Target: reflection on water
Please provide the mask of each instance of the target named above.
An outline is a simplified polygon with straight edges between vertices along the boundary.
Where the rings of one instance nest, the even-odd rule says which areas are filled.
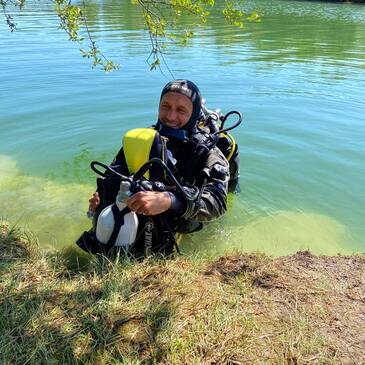
[[[365,35],[363,28],[365,13],[362,5],[326,4],[312,2],[284,1],[253,0],[245,2],[244,10],[248,14],[256,10],[262,17],[261,23],[246,21],[243,29],[233,27],[222,21],[219,5],[211,10],[211,21],[202,26],[195,26],[190,16],[180,17],[177,32],[187,28],[196,32],[196,38],[192,40],[191,46],[198,44],[204,57],[206,51],[216,52],[215,57],[221,64],[244,62],[265,62],[264,67],[272,67],[273,63],[311,62],[315,59],[346,62],[346,60],[357,61],[359,67],[364,67],[365,53]],[[114,42],[128,54],[148,54],[149,39],[143,23],[140,7],[129,2],[112,0],[102,1],[88,0],[84,5],[90,31],[97,42],[105,42],[106,51]],[[18,26],[21,30],[40,29],[52,22],[54,31],[56,31],[58,21],[48,3],[29,0],[23,10],[14,13],[19,22]],[[166,54],[180,53],[179,49],[171,48]],[[188,46],[184,52],[197,52],[195,48]],[[128,47],[124,46],[123,41],[128,41]],[[80,32],[84,32],[82,23]]]
[[[259,23],[247,21],[243,29],[235,28],[222,21],[219,6],[211,11],[211,22],[201,27],[193,26],[190,16],[180,19],[179,29],[192,29],[196,34],[200,47],[205,51],[216,52],[216,56],[223,64],[227,63],[234,64],[240,62],[266,62],[263,66],[272,67],[273,63],[283,63],[310,61],[317,59],[327,59],[329,63],[338,60],[358,60],[358,66],[363,68],[365,57],[365,33],[363,32],[364,12],[361,5],[355,8],[338,4],[318,4],[310,2],[277,1],[274,6],[272,1],[255,0],[245,2],[245,8],[247,13],[258,11],[264,19]],[[141,21],[141,13],[139,7],[133,5],[129,2],[112,1],[88,1],[86,10],[89,22],[94,32],[94,37],[134,39],[138,43],[130,46],[141,50],[139,41],[143,42],[147,40]],[[363,49],[354,53],[354,49]],[[170,52],[177,52],[172,48]],[[190,53],[189,47],[185,50]]]

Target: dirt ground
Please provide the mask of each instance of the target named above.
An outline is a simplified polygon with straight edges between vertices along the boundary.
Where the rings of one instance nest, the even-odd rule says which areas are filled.
[[[323,335],[327,342],[327,346],[322,346],[327,351],[332,351],[331,357],[335,363],[348,364],[365,364],[365,255],[341,256],[315,256],[305,250],[294,255],[272,259],[262,256],[259,260],[257,255],[239,255],[221,258],[210,266],[209,273],[221,276],[221,280],[229,285],[234,280],[245,272],[250,275],[254,291],[251,295],[254,303],[254,310],[256,318],[262,317],[262,322],[267,331],[261,335],[262,345],[258,347],[265,353],[265,349],[277,346],[287,347],[286,363],[320,363],[320,355],[304,358],[300,356],[301,351],[295,351],[299,346],[293,342],[290,347],[290,336],[285,336],[297,326],[302,328],[296,331],[297,342],[305,339],[308,343],[308,330],[314,336]],[[276,343],[282,334],[282,343]],[[272,354],[268,353],[267,359],[270,360]]]

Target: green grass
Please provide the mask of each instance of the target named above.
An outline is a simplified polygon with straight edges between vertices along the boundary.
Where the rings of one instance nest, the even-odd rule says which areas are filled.
[[[3,222],[0,226],[0,364],[309,364],[364,363],[365,359],[362,330],[365,326],[363,311],[365,297],[363,279],[365,264],[364,256],[316,257],[308,253],[273,259],[265,255],[240,253],[211,260],[179,256],[172,259],[149,259],[139,263],[120,258],[112,261],[102,257],[92,257],[71,248],[62,252],[42,252],[35,237],[17,228],[12,228]]]

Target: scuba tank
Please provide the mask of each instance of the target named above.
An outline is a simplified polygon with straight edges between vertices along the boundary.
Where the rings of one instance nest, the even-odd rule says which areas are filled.
[[[127,248],[132,245],[135,241],[138,229],[138,219],[137,214],[129,210],[124,202],[131,194],[130,190],[131,184],[127,181],[121,181],[119,191],[117,195],[115,203],[108,206],[102,210],[97,219],[96,232],[96,237],[99,242],[103,244],[109,244],[113,241],[114,246]]]

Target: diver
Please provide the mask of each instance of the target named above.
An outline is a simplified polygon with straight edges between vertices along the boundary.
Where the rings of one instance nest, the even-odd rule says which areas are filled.
[[[161,93],[157,123],[154,127],[153,141],[159,140],[157,149],[171,172],[183,189],[167,188],[174,184],[158,166],[148,173],[154,187],[139,189],[125,198],[126,209],[138,217],[139,226],[134,245],[128,249],[135,256],[146,255],[146,244],[148,247],[147,254],[155,253],[170,254],[176,247],[175,233],[190,233],[202,229],[202,222],[213,220],[223,215],[227,209],[226,202],[228,191],[237,190],[239,173],[238,148],[226,138],[211,138],[212,135],[219,136],[214,132],[216,116],[211,117],[204,105],[200,91],[194,83],[188,80],[174,80],[165,85]],[[130,131],[124,136],[123,145],[110,166],[116,166],[121,176],[131,175],[133,160],[142,146],[140,141],[132,140],[133,148],[128,147],[128,135],[134,137],[136,132]],[[106,206],[105,199],[100,195],[108,195],[107,189],[98,184],[98,188],[89,201],[89,211],[97,215]],[[95,230],[96,220],[94,216],[94,230],[84,233],[77,242],[80,247],[93,253],[100,252],[95,246],[95,237],[91,236]],[[187,194],[197,190],[194,199],[186,199]]]

